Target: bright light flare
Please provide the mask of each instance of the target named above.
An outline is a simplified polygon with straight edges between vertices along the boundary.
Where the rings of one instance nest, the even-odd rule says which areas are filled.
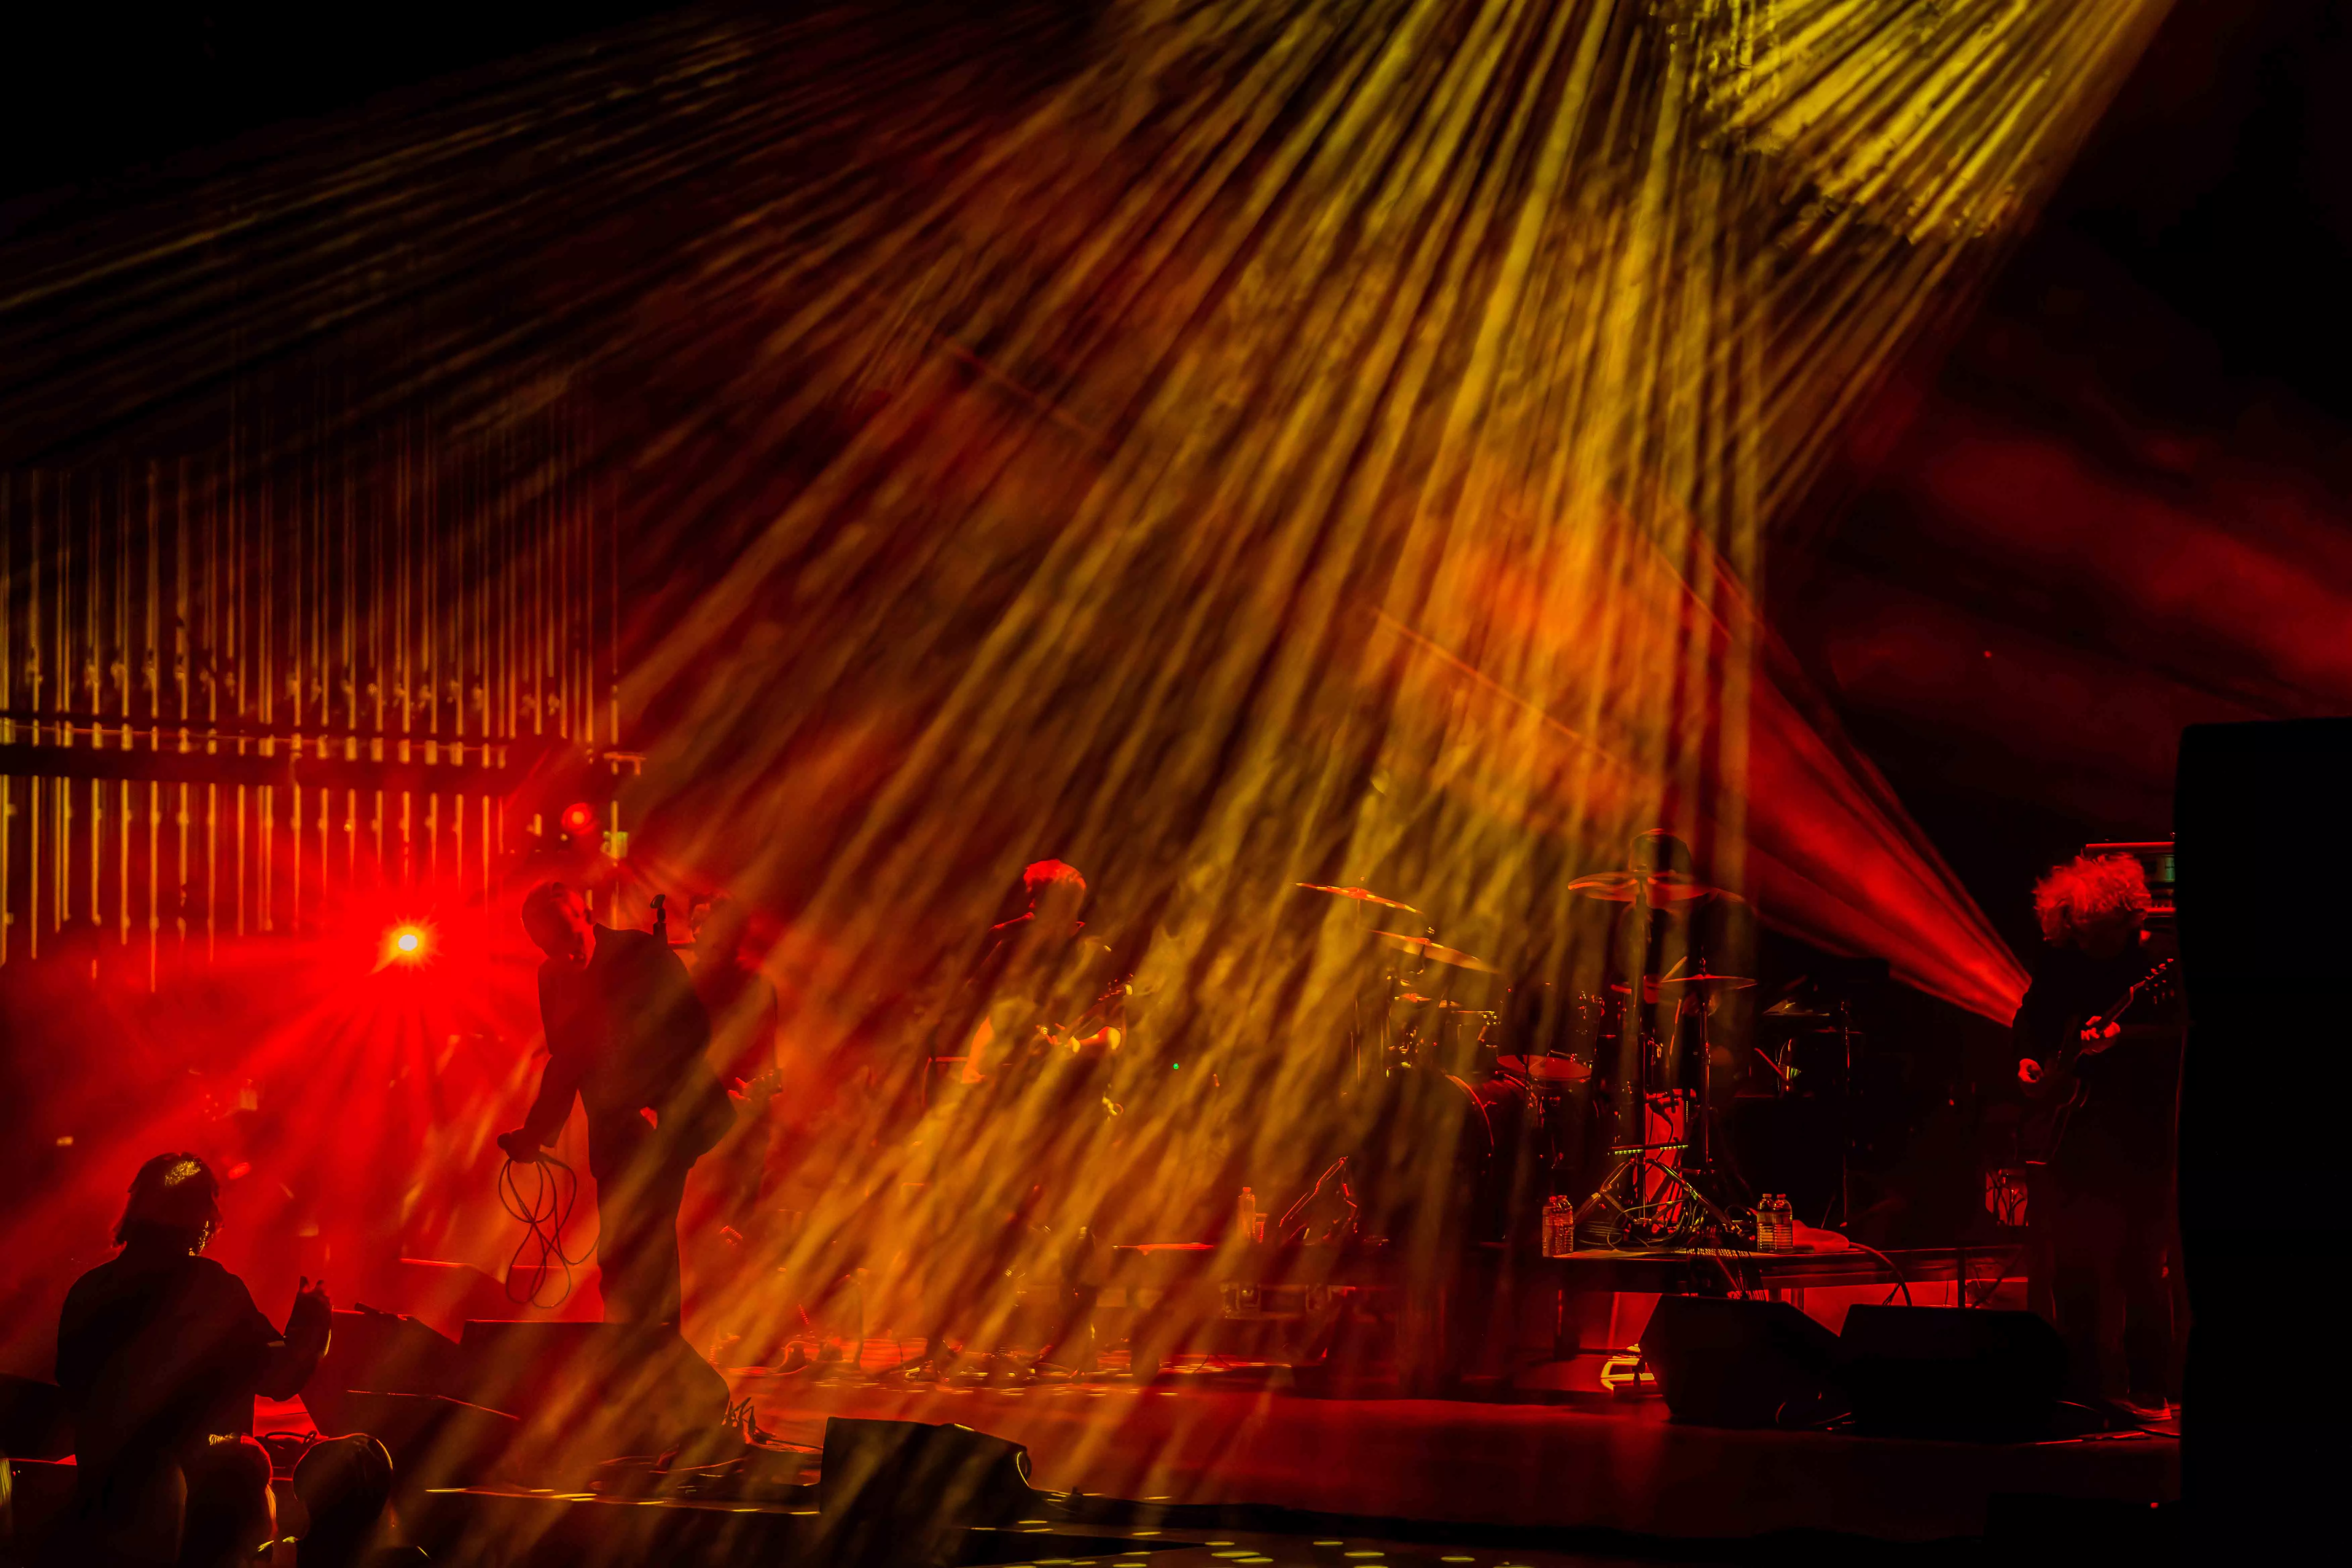
[[[415,966],[425,963],[432,956],[433,945],[430,926],[421,922],[409,921],[394,924],[384,932],[376,966],[378,971],[394,966]]]

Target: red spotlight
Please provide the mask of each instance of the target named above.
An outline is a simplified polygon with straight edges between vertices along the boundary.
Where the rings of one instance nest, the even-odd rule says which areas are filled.
[[[576,802],[564,809],[560,817],[561,826],[566,833],[575,837],[584,837],[593,833],[598,826],[595,809],[587,802]]]
[[[421,923],[404,922],[388,929],[384,934],[377,968],[381,969],[394,964],[415,965],[423,963],[430,954],[431,943],[428,926]]]

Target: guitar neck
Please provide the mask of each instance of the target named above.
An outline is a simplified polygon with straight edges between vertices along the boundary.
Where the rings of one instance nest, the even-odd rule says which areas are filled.
[[[2119,1026],[2116,1033],[2085,1044],[2079,1054],[2084,1057],[2095,1056],[2119,1045],[2177,1043],[2182,1038],[2183,1029],[2179,1024],[2146,1023]]]

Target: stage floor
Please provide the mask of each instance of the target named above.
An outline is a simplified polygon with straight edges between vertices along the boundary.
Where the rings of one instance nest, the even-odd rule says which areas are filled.
[[[908,1384],[889,1373],[897,1350],[869,1345],[864,1369],[844,1376],[740,1371],[733,1381],[777,1436],[815,1446],[830,1415],[959,1423],[1026,1445],[1037,1486],[1131,1500],[1283,1509],[1342,1519],[1725,1540],[1810,1530],[1911,1542],[1984,1535],[1997,1497],[2065,1498],[2153,1507],[2179,1497],[2179,1439],[2165,1429],[2011,1446],[1935,1442],[1798,1431],[1732,1431],[1673,1424],[1661,1400],[1578,1396],[1546,1404],[1310,1397],[1286,1387],[1278,1368],[1173,1374],[1144,1386],[1123,1378],[970,1389]]]

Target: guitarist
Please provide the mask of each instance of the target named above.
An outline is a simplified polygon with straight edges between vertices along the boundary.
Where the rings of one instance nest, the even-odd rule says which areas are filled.
[[[2038,1152],[2030,1193],[2030,1293],[2067,1342],[2076,1395],[2109,1400],[2143,1414],[2162,1414],[2171,1389],[2173,1324],[2165,1266],[2177,1254],[2173,1209],[2174,1127],[2181,1046],[2179,1028],[2134,1028],[2127,1038],[2102,1026],[2130,995],[2129,1019],[2165,1014],[2132,994],[2170,953],[2145,926],[2150,901],[2143,869],[2130,856],[2080,857],[2050,871],[2034,886],[2034,905],[2045,942],[2013,1026],[2020,1056],[2018,1077],[2030,1107],[2057,1135]]]
[[[992,929],[988,946],[966,983],[964,996],[972,1021],[962,1079],[968,1085],[984,1081],[1058,1047],[1081,1054],[1118,1047],[1123,1018],[1112,998],[1117,979],[1111,949],[1090,934],[1078,916],[1087,898],[1087,883],[1077,868],[1055,858],[1024,867],[1025,912]]]
[[[927,1257],[924,1368],[938,1374],[950,1316],[961,1313],[980,1333],[1001,1293],[990,1283],[1023,1261],[1032,1228],[1050,1217],[1060,1247],[1088,1219],[1093,1196],[1083,1164],[1106,1112],[1102,1100],[1104,1069],[1124,1037],[1124,991],[1112,952],[1080,920],[1088,888],[1079,869],[1056,858],[1031,863],[1022,872],[1026,911],[991,929],[987,943],[943,1021],[941,1037],[963,1043],[961,1101],[935,1128],[939,1163],[933,1177],[938,1227]]]

